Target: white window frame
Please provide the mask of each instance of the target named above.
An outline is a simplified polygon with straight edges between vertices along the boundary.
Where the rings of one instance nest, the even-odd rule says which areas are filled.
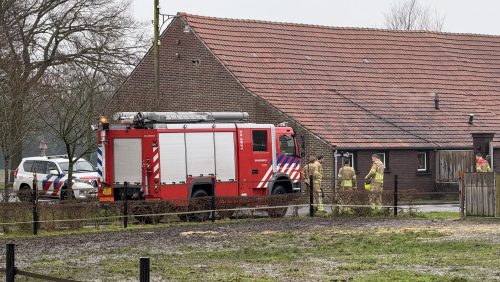
[[[354,153],[350,152],[346,152],[345,154],[347,154],[347,160],[348,158],[350,162],[350,166],[354,169],[356,170],[355,165],[355,157]],[[342,166],[344,165],[343,163]]]
[[[426,172],[427,170],[427,154],[429,153],[425,152],[417,152],[417,171],[420,172]],[[424,167],[423,169],[419,168],[418,167],[418,155],[420,154],[424,154]]]
[[[385,168],[387,168],[386,159],[386,153],[384,152],[378,152],[380,153],[376,153],[379,157],[381,161],[384,165]]]

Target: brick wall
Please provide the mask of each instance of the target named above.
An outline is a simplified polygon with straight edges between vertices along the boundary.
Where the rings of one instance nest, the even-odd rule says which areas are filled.
[[[168,29],[161,39],[160,56],[160,94],[157,98],[153,92],[153,67],[151,54],[148,53],[129,78],[118,91],[108,109],[108,114],[120,111],[244,111],[249,112],[251,122],[276,124],[285,121],[289,122],[289,126],[293,127],[299,139],[303,136],[305,141],[305,163],[309,155],[325,155],[324,175],[328,180],[324,182],[325,187],[332,187],[333,171],[333,152],[331,146],[322,141],[262,99],[246,91],[205,47],[192,32],[186,33],[182,30],[183,24],[181,20],[177,20]]]
[[[394,185],[394,176],[398,175],[398,188],[400,191],[414,189],[421,191],[434,191],[435,185],[435,171],[436,155],[434,151],[428,151],[428,172],[418,172],[417,169],[418,165],[417,156],[417,150],[361,150],[359,151],[352,151],[355,155],[354,165],[356,170],[358,182],[358,187],[363,187],[364,182],[364,178],[370,169],[372,163],[371,158],[372,154],[384,152],[386,155],[388,163],[384,177],[384,189],[393,189]],[[338,168],[340,168],[341,162],[341,158],[338,158]]]

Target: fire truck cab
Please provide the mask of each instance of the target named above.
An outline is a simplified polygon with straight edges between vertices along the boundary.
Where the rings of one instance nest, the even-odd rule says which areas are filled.
[[[241,123],[248,118],[248,113],[240,112],[122,112],[114,115],[114,119],[121,124],[110,125],[105,118],[101,119],[98,132],[98,171],[100,178],[98,193],[100,202],[110,202],[122,200],[124,194],[121,192],[126,185],[126,199],[153,200],[187,199],[214,195],[218,197],[231,196],[264,196],[274,194],[294,193],[300,191],[300,157],[293,129],[286,126],[276,126],[269,124]]]

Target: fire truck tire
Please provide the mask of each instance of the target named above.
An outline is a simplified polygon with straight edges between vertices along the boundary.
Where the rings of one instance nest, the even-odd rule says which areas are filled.
[[[132,213],[134,214],[134,218],[139,222],[145,224],[155,224],[159,223],[163,219],[162,215],[149,216],[145,216],[145,215],[150,214],[159,214],[164,212],[163,208],[160,206],[149,206],[141,204],[138,205],[132,208]]]
[[[269,216],[274,217],[282,217],[286,214],[288,207],[283,207],[285,208],[279,208],[269,209],[268,212]],[[287,193],[285,188],[280,185],[278,185],[273,188],[271,195],[276,195],[285,194]],[[278,200],[280,199],[276,199],[276,201],[271,203],[272,206],[280,206],[285,204]]]
[[[202,213],[193,213],[186,215],[183,217],[181,217],[181,220],[194,221],[204,221],[208,220],[210,216],[210,212],[204,212]],[[209,210],[210,208],[210,204],[208,200],[204,200],[206,201],[198,201],[200,202],[194,204],[190,204],[189,210]],[[208,199],[208,194],[205,190],[201,189],[197,189],[193,194],[192,197],[193,199],[198,198],[203,198]]]
[[[18,197],[19,201],[24,202],[30,202],[31,200],[31,190],[29,186],[28,185],[24,185],[22,186],[21,186],[18,192]]]

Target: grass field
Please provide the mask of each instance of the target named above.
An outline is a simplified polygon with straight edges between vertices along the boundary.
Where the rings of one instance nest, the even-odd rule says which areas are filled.
[[[391,219],[387,218],[309,218],[259,219],[220,221],[215,224],[205,223],[180,224],[115,232],[80,234],[51,237],[19,239],[16,243],[21,254],[15,256],[24,263],[20,268],[28,270],[39,270],[55,276],[85,280],[120,281],[138,279],[138,257],[147,256],[151,258],[152,281],[346,281],[491,281],[500,280],[500,220],[469,219],[464,221],[449,218],[457,216],[443,213],[435,213],[414,218]]]

